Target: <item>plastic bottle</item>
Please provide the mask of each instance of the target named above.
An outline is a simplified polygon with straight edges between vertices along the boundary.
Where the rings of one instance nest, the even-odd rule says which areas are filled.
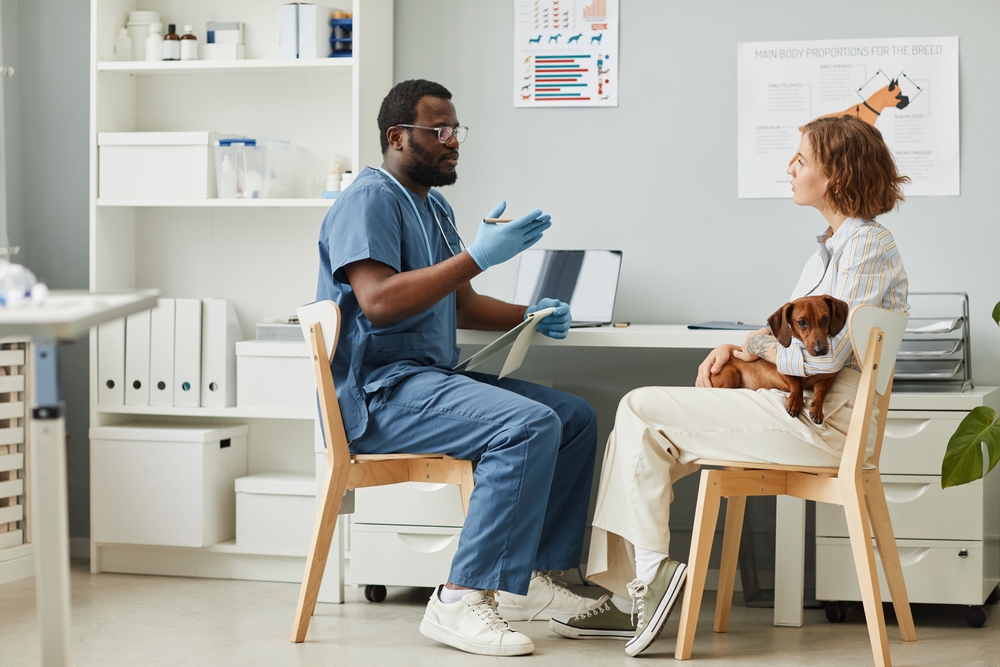
[[[223,157],[217,185],[218,194],[218,198],[223,199],[236,198],[237,194],[237,176],[235,170],[233,169],[231,160],[229,155],[224,155]]]
[[[146,40],[146,61],[161,61],[163,58],[163,50],[162,23],[152,23],[149,28],[149,34]]]
[[[175,24],[169,24],[167,34],[163,37],[162,48],[162,59],[165,61],[176,61],[181,59],[181,42],[180,37],[176,33],[176,28]]]
[[[180,57],[182,61],[198,60],[198,45],[196,36],[193,33],[193,26],[189,25],[184,25],[184,34],[180,39]]]
[[[128,34],[128,28],[121,28],[115,42],[115,61],[128,61],[132,59],[132,41]]]

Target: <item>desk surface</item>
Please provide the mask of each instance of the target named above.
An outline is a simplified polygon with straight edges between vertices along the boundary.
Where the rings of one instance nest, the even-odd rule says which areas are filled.
[[[744,330],[693,330],[684,325],[650,325],[636,324],[625,328],[601,327],[571,329],[566,339],[558,340],[536,333],[532,340],[532,345],[552,345],[576,347],[629,348],[668,348],[711,349],[723,343],[743,344],[749,332]],[[458,335],[458,345],[486,345],[498,337],[500,332],[466,330],[460,328]]]
[[[0,308],[0,334],[68,340],[76,338],[88,332],[91,327],[106,321],[118,319],[132,313],[155,307],[158,290],[137,290],[128,292],[105,294],[82,291],[52,291],[41,307],[31,306],[8,309]]]

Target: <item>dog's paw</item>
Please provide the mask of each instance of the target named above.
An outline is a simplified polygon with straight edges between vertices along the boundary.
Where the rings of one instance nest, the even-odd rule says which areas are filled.
[[[809,413],[811,419],[814,423],[821,426],[824,420],[824,416],[822,412],[816,412],[811,409]]]
[[[794,418],[797,418],[803,407],[803,401],[801,397],[789,396],[786,406],[786,410],[789,415]]]

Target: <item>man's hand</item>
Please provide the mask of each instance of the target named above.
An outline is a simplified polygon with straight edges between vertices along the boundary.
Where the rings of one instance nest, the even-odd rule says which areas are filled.
[[[731,355],[736,351],[740,349],[739,346],[728,344],[723,344],[714,349],[699,366],[695,387],[712,388],[711,376],[719,373],[726,364],[729,363]]]
[[[749,334],[742,347],[733,352],[733,356],[747,362],[752,362],[762,359],[775,363],[777,359],[777,340],[772,336],[769,328],[765,327]]]
[[[569,304],[561,302],[556,299],[544,298],[537,304],[528,307],[525,313],[525,319],[530,313],[549,308],[555,308],[554,312],[541,320],[536,327],[536,331],[551,338],[560,339],[566,338],[572,321]]]
[[[551,226],[551,216],[543,214],[541,210],[537,210],[510,222],[501,224],[481,222],[476,238],[466,250],[482,271],[486,271],[490,267],[507,261],[539,241],[544,231]],[[506,204],[503,200],[490,213],[488,217],[493,218],[498,217],[505,209]]]

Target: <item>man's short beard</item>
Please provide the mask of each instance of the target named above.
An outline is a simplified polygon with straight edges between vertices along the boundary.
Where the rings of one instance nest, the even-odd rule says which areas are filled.
[[[428,151],[410,139],[409,144],[413,154],[405,166],[406,173],[410,180],[418,184],[429,187],[440,187],[454,184],[458,177],[457,172],[443,173],[437,168],[431,165],[432,156]]]

